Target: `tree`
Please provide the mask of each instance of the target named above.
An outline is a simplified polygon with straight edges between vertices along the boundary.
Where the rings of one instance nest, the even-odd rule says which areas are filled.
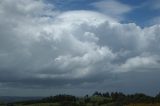
[[[99,92],[97,91],[92,95],[95,96],[101,96],[103,95]]]
[[[104,98],[105,97],[110,97],[110,96],[109,92],[104,93],[102,94]]]
[[[160,91],[155,97],[155,101],[160,102]]]
[[[160,91],[156,96],[156,98],[160,98]]]

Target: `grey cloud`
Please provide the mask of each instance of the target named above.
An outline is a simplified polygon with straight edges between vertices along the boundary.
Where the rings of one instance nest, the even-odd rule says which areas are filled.
[[[158,46],[159,42],[160,25],[155,25],[150,27],[142,28],[133,23],[123,24],[120,23],[108,16],[92,11],[71,11],[62,13],[52,9],[55,7],[48,4],[46,4],[42,1],[34,0],[22,1],[24,0],[16,0],[13,2],[6,0],[0,2],[0,68],[0,85],[2,88],[19,89],[23,89],[34,88],[38,89],[45,88],[59,88],[66,87],[66,89],[75,89],[82,88],[82,89],[94,87],[99,89],[103,86],[106,90],[115,85],[124,88],[120,85],[124,82],[128,87],[131,81],[128,77],[122,78],[121,76],[135,72],[137,76],[140,72],[149,72],[155,74],[160,69],[159,64],[159,53],[160,47]],[[95,87],[97,83],[102,83],[102,85]],[[122,81],[119,85],[115,81]],[[142,80],[140,78],[134,81]],[[123,81],[129,79],[128,82]],[[108,88],[104,86],[107,84]],[[49,6],[49,8],[45,8]],[[120,77],[120,79],[116,78]]]

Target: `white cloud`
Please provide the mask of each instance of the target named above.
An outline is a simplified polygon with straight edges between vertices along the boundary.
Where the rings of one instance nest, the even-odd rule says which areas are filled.
[[[90,4],[97,8],[102,12],[108,15],[112,15],[111,16],[118,19],[123,17],[124,14],[129,12],[133,10],[133,7],[130,6],[126,4],[124,4],[116,0],[105,0],[97,2]]]
[[[153,25],[156,24],[160,24],[160,16],[158,17],[156,17],[150,20],[149,24]]]
[[[41,1],[35,0],[23,1],[25,0],[15,0],[14,2],[7,0],[0,2],[0,65],[0,79],[1,83],[12,82],[10,86],[23,85],[24,83],[33,86],[37,85],[46,86],[52,85],[53,86],[61,86],[65,84],[71,84],[88,82],[101,81],[105,80],[115,72],[119,74],[122,73],[122,69],[125,69],[125,72],[142,69],[145,70],[150,71],[149,66],[155,67],[158,71],[160,68],[158,66],[160,46],[159,47],[160,35],[159,37],[160,29],[160,25],[156,25],[144,28],[143,29],[134,23],[122,24],[111,18],[110,17],[97,12],[89,11],[73,11],[63,12],[63,13],[52,10],[53,8],[49,6]],[[116,14],[120,14],[125,13],[131,9],[123,9],[117,12],[119,10],[114,10]]]
[[[138,8],[146,8],[150,9],[154,11],[158,11],[160,8],[160,1],[158,0],[153,0],[151,1],[146,1],[142,3],[142,4],[137,7]]]
[[[142,71],[146,70],[144,71],[152,70],[152,68],[158,68],[159,69],[160,68],[159,65],[157,58],[160,58],[156,56],[135,56],[137,57],[130,58],[123,64],[120,66],[121,70],[124,71],[137,71],[137,69]]]
[[[155,0],[151,2],[152,6],[153,9],[158,10],[160,9],[160,1],[159,0]]]

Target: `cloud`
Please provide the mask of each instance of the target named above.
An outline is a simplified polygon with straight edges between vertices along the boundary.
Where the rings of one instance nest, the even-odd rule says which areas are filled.
[[[152,70],[152,68],[158,68],[159,70],[159,64],[157,58],[160,58],[156,56],[138,56],[136,57],[130,58],[126,61],[127,62],[121,65],[122,71],[136,70],[135,71],[137,70],[135,69],[142,69],[140,70],[144,71]]]
[[[159,35],[160,31],[160,25],[155,25],[150,27],[142,28],[135,24],[134,23],[122,24],[108,16],[97,12],[84,10],[82,11],[75,11],[61,12],[57,10],[54,10],[54,6],[47,4],[40,0],[30,0],[26,1],[22,0],[16,0],[13,2],[9,0],[5,0],[0,3],[0,54],[0,86],[5,89],[9,88],[13,89],[31,89],[54,88],[58,89],[63,87],[68,89],[75,88],[89,88],[95,86],[99,83],[104,83],[104,84],[96,87],[97,89],[101,86],[105,87],[105,82],[112,87],[117,83],[117,75],[119,77],[118,81],[122,81],[126,78],[120,77],[135,71],[137,75],[141,70],[149,72],[153,71],[155,72],[160,69],[159,64],[159,53],[160,47],[158,46],[160,39]],[[130,80],[125,83],[130,85]],[[121,13],[125,13],[124,9]]]
[[[102,12],[108,15],[110,15],[115,18],[118,19],[122,18],[124,14],[125,14],[133,10],[133,7],[129,6],[131,5],[124,4],[118,1],[114,0],[105,0],[107,1],[103,0],[101,1],[92,3],[91,5],[92,5],[96,8],[100,10]]]
[[[155,0],[155,1],[150,4],[152,4],[152,8],[156,10],[159,10],[160,8],[160,1],[159,0]]]
[[[153,1],[146,1],[142,3],[142,4],[137,7],[140,8],[145,8],[150,9],[154,11],[158,11],[160,8],[160,1],[159,0],[155,0]]]
[[[151,19],[149,23],[152,25],[156,24],[160,24],[160,16],[158,17],[154,17],[156,18]]]

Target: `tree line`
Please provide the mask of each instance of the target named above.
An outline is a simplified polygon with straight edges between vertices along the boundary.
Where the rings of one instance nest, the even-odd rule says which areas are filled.
[[[47,97],[39,100],[34,100],[18,102],[15,103],[20,103],[24,105],[40,103],[56,103],[60,104],[57,106],[100,106],[104,104],[111,104],[106,106],[123,106],[127,104],[136,103],[152,103],[152,104],[156,103],[160,103],[160,93],[159,93],[155,96],[149,96],[142,93],[129,94],[125,94],[121,92],[110,92],[112,93],[107,92],[103,93],[97,91],[90,95],[86,95],[83,97],[78,97],[71,95],[62,94],[54,96]],[[89,104],[91,105],[88,105]]]

